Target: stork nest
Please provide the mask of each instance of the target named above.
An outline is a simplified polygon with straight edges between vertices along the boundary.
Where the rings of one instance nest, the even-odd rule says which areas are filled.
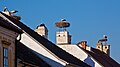
[[[55,25],[56,27],[61,28],[65,28],[70,26],[70,23],[69,22],[65,22],[61,21],[62,22],[56,22]]]
[[[14,16],[16,15],[12,16],[13,18],[17,20],[21,20],[21,17],[19,16]]]

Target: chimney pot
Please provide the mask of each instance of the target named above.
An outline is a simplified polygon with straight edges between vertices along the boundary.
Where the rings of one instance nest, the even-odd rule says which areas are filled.
[[[78,47],[79,46],[83,48],[86,49],[87,43],[87,41],[82,41],[78,43]]]

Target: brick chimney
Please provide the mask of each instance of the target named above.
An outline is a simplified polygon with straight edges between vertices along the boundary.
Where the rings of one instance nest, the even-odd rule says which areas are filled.
[[[86,49],[87,43],[87,41],[82,41],[78,43],[78,47],[79,46],[83,48]]]

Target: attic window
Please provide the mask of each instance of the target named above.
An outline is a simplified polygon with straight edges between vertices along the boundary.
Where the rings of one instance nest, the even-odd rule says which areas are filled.
[[[46,25],[42,23],[41,25],[40,23],[40,26],[44,26]]]

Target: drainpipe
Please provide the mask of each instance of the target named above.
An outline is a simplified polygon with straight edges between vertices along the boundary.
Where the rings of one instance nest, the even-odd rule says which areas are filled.
[[[21,33],[18,40],[16,38],[15,43],[15,67],[17,67],[17,46],[16,46],[19,41],[21,40]]]

